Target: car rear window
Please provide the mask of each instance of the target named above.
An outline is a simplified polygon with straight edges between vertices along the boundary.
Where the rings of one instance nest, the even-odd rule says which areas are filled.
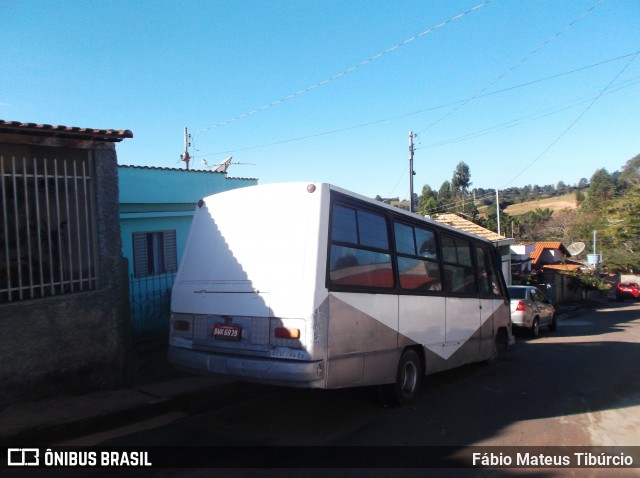
[[[526,297],[526,289],[514,288],[508,288],[508,290],[510,298],[519,299],[525,299]]]
[[[621,286],[619,287],[630,288],[636,287],[636,283],[623,283],[619,285]]]

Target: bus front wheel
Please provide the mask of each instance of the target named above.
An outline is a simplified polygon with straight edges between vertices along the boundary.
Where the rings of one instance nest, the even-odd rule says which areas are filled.
[[[385,386],[385,393],[388,405],[401,406],[411,403],[416,397],[421,388],[423,373],[421,360],[417,352],[412,349],[408,349],[403,352],[399,361],[396,378],[396,382]]]

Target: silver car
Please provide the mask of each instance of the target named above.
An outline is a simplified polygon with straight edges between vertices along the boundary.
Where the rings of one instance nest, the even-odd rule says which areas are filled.
[[[547,297],[539,290],[535,287],[531,286],[509,286],[508,290],[511,301],[511,317],[513,326],[527,329],[532,337],[538,337],[540,326],[548,326],[549,331],[555,331],[557,326],[556,312],[553,306]]]

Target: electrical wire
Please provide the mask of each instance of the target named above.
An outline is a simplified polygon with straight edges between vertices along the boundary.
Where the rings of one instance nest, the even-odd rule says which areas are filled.
[[[227,154],[250,150],[279,145],[347,131],[375,125],[400,119],[448,107],[457,104],[466,102],[469,98],[466,98],[449,103],[433,106],[394,116],[349,126],[298,137],[292,138],[240,148],[233,149],[204,154],[199,154],[198,158]],[[573,74],[589,69],[630,57],[637,54],[637,52],[611,58],[586,66],[564,72],[530,81],[498,90],[486,93],[477,97],[486,97],[499,94],[521,88]],[[416,150],[422,149],[424,147],[417,147]]]
[[[237,116],[231,118],[208,127],[195,131],[195,133],[200,133],[211,130],[250,116],[280,104],[316,89],[340,78],[352,72],[381,58],[386,55],[435,31],[491,3],[494,0],[487,0],[482,3],[439,24],[421,32],[393,46],[366,59],[355,65],[324,80],[289,95]]]
[[[548,152],[554,146],[558,143],[563,136],[581,119],[602,96],[611,88],[613,84],[624,72],[639,55],[640,51],[638,51],[622,68],[607,85],[568,126],[551,142],[547,148],[546,148],[518,174],[504,185],[501,189],[503,189],[514,181]]]
[[[497,132],[503,131],[532,121],[536,121],[558,113],[572,109],[588,101],[592,95],[581,98],[575,100],[578,102],[573,102],[557,107],[539,111],[519,118],[463,135],[418,147],[415,148],[415,151],[430,148],[461,142],[469,139],[473,139]],[[620,90],[634,85],[640,82],[640,77],[635,77],[622,83],[615,88],[610,89],[606,94],[611,94]]]
[[[465,106],[470,102],[482,96],[482,93],[518,68],[530,58],[576,24],[580,20],[585,17],[605,1],[604,0],[600,0],[583,13],[582,13],[575,19],[535,48],[524,57],[484,87],[479,92],[463,102],[463,103],[451,111],[430,124],[415,135],[419,135],[428,129],[429,129]]]

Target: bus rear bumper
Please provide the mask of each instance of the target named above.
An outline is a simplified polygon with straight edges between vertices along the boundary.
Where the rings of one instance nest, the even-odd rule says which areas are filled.
[[[231,376],[243,380],[307,388],[322,388],[325,376],[324,361],[315,361],[315,362],[258,358],[239,356],[224,356],[213,353],[169,346],[167,356],[169,363],[179,368],[198,373],[210,373]]]

